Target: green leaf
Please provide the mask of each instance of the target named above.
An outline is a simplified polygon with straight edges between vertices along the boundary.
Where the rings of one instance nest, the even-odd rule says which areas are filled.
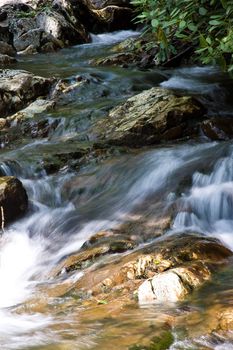
[[[151,22],[152,27],[157,28],[159,25],[159,21],[157,19],[153,19]]]
[[[208,22],[210,23],[208,24],[216,26],[221,25],[223,25],[223,22],[218,20],[212,20]]]
[[[208,47],[208,43],[202,34],[200,34],[199,38],[200,46],[201,48],[205,48]]]
[[[200,7],[199,10],[199,14],[203,16],[206,15],[207,11],[204,7]]]
[[[182,20],[179,24],[179,28],[182,29],[186,27],[186,23],[187,24],[185,20]]]
[[[196,32],[198,28],[198,27],[193,24],[194,23],[189,23],[187,27],[189,27],[187,28],[193,32]]]

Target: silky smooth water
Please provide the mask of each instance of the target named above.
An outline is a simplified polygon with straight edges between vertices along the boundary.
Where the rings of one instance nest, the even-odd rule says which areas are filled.
[[[80,349],[127,349],[129,345],[146,337],[151,337],[161,326],[166,315],[170,313],[178,314],[182,311],[176,306],[156,306],[149,308],[140,307],[135,303],[122,309],[121,314],[114,314],[114,310],[109,311],[109,318],[99,314],[97,310],[87,311],[77,305],[77,295],[67,293],[84,272],[78,272],[60,279],[52,278],[50,273],[62,258],[77,251],[88,238],[98,231],[115,227],[126,220],[133,211],[141,205],[145,214],[148,209],[146,199],[158,195],[164,207],[174,204],[179,206],[170,235],[178,231],[195,231],[220,238],[224,244],[233,249],[233,148],[230,142],[216,143],[202,138],[198,141],[140,150],[116,156],[98,164],[92,163],[76,172],[66,168],[54,175],[48,175],[43,166],[43,155],[52,149],[56,151],[67,147],[67,139],[80,143],[89,141],[89,131],[98,119],[103,117],[109,109],[134,94],[152,86],[161,86],[199,96],[209,109],[210,114],[217,110],[224,115],[232,115],[232,108],[229,93],[231,86],[229,79],[215,68],[192,67],[172,71],[166,70],[141,71],[133,69],[93,67],[89,62],[92,58],[106,55],[112,44],[137,33],[127,31],[93,36],[93,43],[62,50],[57,53],[20,58],[17,68],[26,69],[40,75],[72,79],[79,74],[90,79],[91,83],[57,110],[45,115],[52,120],[57,119],[59,124],[55,132],[46,139],[33,141],[27,138],[11,149],[3,145],[0,158],[0,174],[5,175],[14,175],[20,178],[26,188],[30,201],[30,208],[27,215],[7,228],[1,240],[0,253],[0,348],[4,350],[13,349],[29,350]],[[175,343],[170,349],[232,349],[231,339],[190,339],[178,329],[174,329]],[[190,308],[202,309],[212,297],[212,303],[223,291],[217,282],[214,288],[206,288],[189,303]],[[231,283],[225,284],[232,276],[233,269],[229,268],[224,275],[218,276],[221,285],[231,290]],[[64,288],[64,297],[58,297],[54,294],[43,294],[43,289],[51,290],[57,286]],[[75,191],[71,183],[85,177],[85,192]],[[154,212],[154,221],[159,213]]]

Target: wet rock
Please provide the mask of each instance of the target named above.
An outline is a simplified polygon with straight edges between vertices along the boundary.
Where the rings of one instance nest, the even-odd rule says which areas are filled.
[[[29,103],[37,98],[42,96],[46,96],[49,92],[54,82],[54,80],[33,75],[33,74],[26,71],[18,70],[0,70],[0,117],[4,117],[19,110],[24,107]]]
[[[17,124],[28,119],[34,118],[36,115],[53,110],[55,106],[55,102],[43,99],[37,99],[37,100],[31,103],[30,105],[16,113],[6,119],[9,121],[7,122]]]
[[[52,274],[58,275],[65,272],[68,273],[75,270],[80,270],[87,267],[92,265],[97,259],[106,255],[107,254],[123,253],[136,247],[136,243],[132,240],[124,238],[124,236],[117,235],[111,234],[112,235],[102,233],[98,235],[98,239],[96,235],[94,240],[94,238],[84,244],[80,252],[65,259],[57,268]]]
[[[129,1],[119,0],[105,1],[83,0],[78,2],[74,2],[70,0],[65,1],[71,4],[72,12],[73,16],[81,22],[87,30],[93,33],[98,33],[106,31],[110,31],[124,29],[129,29],[134,26],[132,21],[133,15],[133,11]],[[61,3],[65,0],[60,0]]]
[[[168,237],[162,241],[156,241],[147,246],[120,258],[116,259],[110,264],[103,266],[97,266],[87,269],[84,276],[78,281],[76,287],[79,290],[88,290],[95,297],[111,300],[122,295],[126,295],[130,300],[139,287],[139,302],[153,302],[156,300],[160,302],[170,302],[182,299],[196,288],[202,285],[206,280],[210,279],[214,271],[220,266],[226,263],[232,255],[231,251],[225,247],[217,240],[193,234],[181,234],[173,237]]]
[[[94,65],[101,66],[120,66],[125,68],[132,64],[135,60],[135,55],[132,53],[123,53],[119,54],[116,54],[109,56],[105,58],[98,58],[93,60],[92,59],[90,63]]]
[[[128,29],[133,27],[132,22],[133,17],[133,13],[132,9],[127,7],[111,6],[107,6],[107,7],[100,9],[96,10],[92,10],[92,12],[99,22],[99,26],[104,28],[104,29],[108,31],[112,31]]]
[[[3,41],[0,41],[0,54],[5,55],[12,56],[14,57],[16,53],[15,49],[10,45]]]
[[[4,118],[0,118],[0,131],[4,129],[5,127],[9,126],[9,125],[6,119]]]
[[[183,267],[171,269],[167,272],[160,273],[156,275],[152,278],[147,280],[139,287],[138,292],[138,298],[140,304],[144,304],[157,302],[161,303],[166,302],[176,302],[183,299],[195,288],[203,284],[207,280],[211,278],[211,273],[209,269],[205,267],[205,265],[201,263],[195,263],[187,267]]]
[[[129,0],[87,0],[89,4],[90,7],[96,9],[102,9],[108,6],[112,6],[125,7],[130,7],[131,5]]]
[[[4,226],[13,221],[21,216],[26,212],[28,204],[28,199],[27,194],[21,182],[15,177],[8,176],[6,177],[0,177],[0,208],[2,208],[0,218],[0,227]]]
[[[201,128],[205,136],[212,140],[228,140],[233,138],[233,118],[217,117],[204,121],[201,125]]]
[[[113,109],[105,119],[97,124],[97,134],[101,139],[110,144],[136,147],[158,143],[162,141],[168,141],[178,139],[187,135],[191,123],[196,123],[199,118],[203,117],[205,113],[205,109],[198,101],[191,97],[183,96],[179,96],[167,90],[160,88],[152,88],[132,97],[121,105]]]
[[[175,339],[174,338],[173,334],[169,331],[163,331],[160,336],[153,337],[151,340],[149,345],[142,345],[136,344],[129,347],[128,350],[165,350],[170,349],[170,347],[173,343]]]
[[[11,57],[5,54],[0,54],[0,66],[4,66],[12,64],[16,62],[16,59],[13,57]]]

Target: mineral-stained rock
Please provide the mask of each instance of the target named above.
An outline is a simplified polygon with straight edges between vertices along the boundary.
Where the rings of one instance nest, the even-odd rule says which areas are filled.
[[[202,285],[206,280],[210,279],[212,274],[218,267],[227,262],[227,259],[232,256],[232,252],[221,244],[218,240],[200,236],[195,234],[182,234],[167,238],[162,241],[154,242],[147,246],[122,257],[115,259],[112,263],[87,269],[84,275],[77,283],[76,287],[80,290],[92,292],[93,296],[102,299],[114,300],[115,297],[126,293],[129,299],[133,297],[134,292],[139,288],[138,293],[140,302],[172,302],[183,299],[189,293],[196,288]]]
[[[0,216],[0,227],[4,226],[21,216],[26,212],[28,204],[28,199],[27,194],[21,182],[17,178],[10,176],[5,177],[0,177],[0,209],[1,207]]]
[[[179,96],[170,91],[160,88],[152,88],[130,98],[123,104],[114,108],[104,120],[99,122],[95,131],[100,138],[106,142],[111,144],[128,146],[132,147],[136,147],[153,144],[165,141],[178,139],[187,135],[189,128],[192,123],[197,123],[198,118],[204,117],[205,109],[198,101],[191,97],[187,96]]]

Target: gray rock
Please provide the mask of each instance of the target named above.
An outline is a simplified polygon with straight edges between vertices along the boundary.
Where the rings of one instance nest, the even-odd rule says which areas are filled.
[[[153,144],[165,141],[178,139],[185,136],[190,123],[204,116],[206,110],[198,101],[191,97],[187,96],[179,96],[168,90],[161,88],[152,88],[130,98],[123,104],[114,108],[104,120],[99,122],[96,129],[93,133],[106,142],[117,145],[124,145],[134,147]]]
[[[33,74],[26,71],[18,70],[0,70],[0,117],[5,117],[10,114],[15,112],[27,106],[31,102],[35,100],[41,96],[45,96],[49,93],[50,89],[54,82],[54,80],[33,75]]]
[[[183,299],[189,292],[189,288],[183,283],[181,279],[174,271],[170,270],[170,271],[166,272],[156,275],[151,279],[146,280],[138,289],[138,299],[140,304],[144,304],[158,302],[162,303],[163,302],[176,302]]]

